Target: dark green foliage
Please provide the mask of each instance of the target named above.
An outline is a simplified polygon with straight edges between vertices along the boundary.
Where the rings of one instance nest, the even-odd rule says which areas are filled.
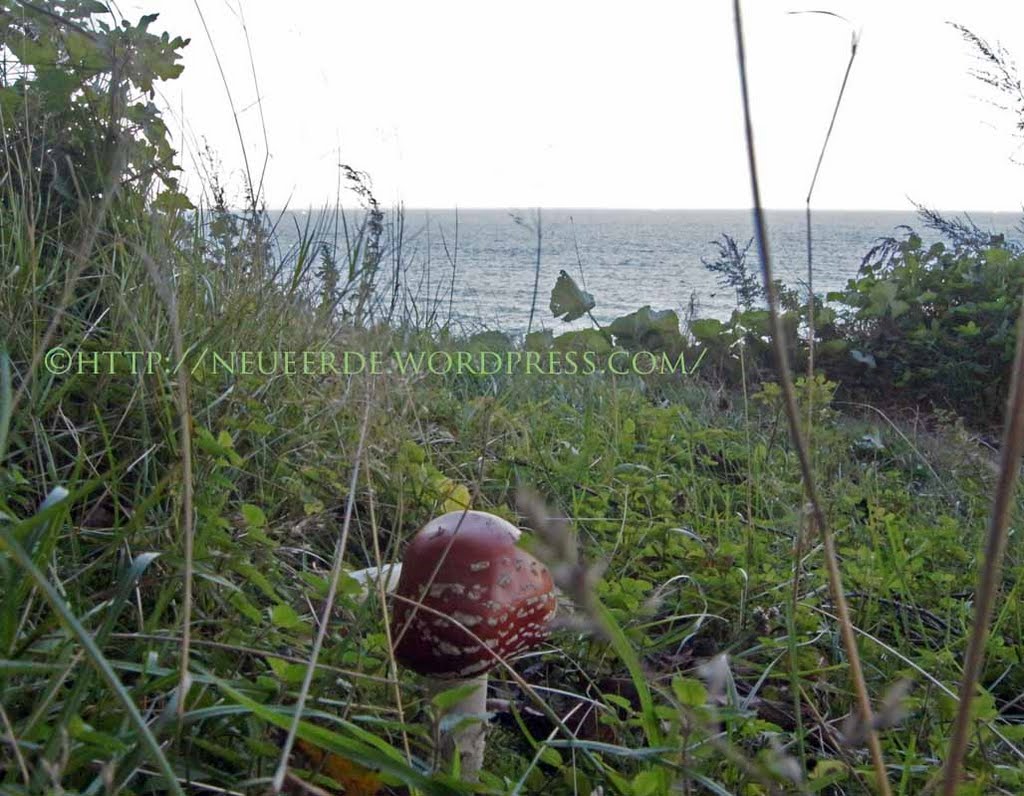
[[[5,187],[0,202],[0,212],[11,213],[23,205],[33,208],[38,236],[56,233],[60,224],[81,222],[81,211],[112,191],[151,197],[162,189],[156,205],[167,210],[189,208],[188,200],[176,190],[174,152],[169,143],[167,129],[153,101],[155,81],[175,78],[181,73],[180,52],[189,40],[148,32],[158,14],[143,16],[135,26],[124,20],[116,25],[104,4],[87,0],[43,4],[6,0],[0,3],[0,47],[5,53],[0,79],[0,115],[5,133],[0,145],[0,181]]]
[[[1024,280],[1024,253],[1016,243],[981,230],[969,219],[949,218],[920,207],[922,221],[949,241],[926,246],[921,236],[906,227],[902,238],[885,238],[868,253],[859,272],[846,289],[815,299],[815,363],[840,385],[840,394],[873,403],[955,412],[974,426],[995,426],[1000,420],[1007,392]],[[742,386],[744,374],[749,384],[770,376],[773,369],[767,311],[756,306],[742,251],[725,235],[717,262],[707,267],[723,274],[724,283],[736,289],[739,306],[728,321],[697,319],[689,321],[690,336],[705,352],[702,369],[734,389]],[[808,306],[794,290],[783,288],[780,293],[782,319],[794,368],[800,371],[807,361]]]
[[[845,291],[828,297],[842,303],[835,327],[823,330],[829,340],[841,341],[843,346],[832,349],[835,355],[821,360],[832,377],[840,378],[851,392],[867,396],[888,396],[888,400],[952,410],[972,423],[986,425],[998,423],[1006,398],[1024,279],[1024,255],[1001,236],[960,236],[950,248],[940,242],[926,248],[920,236],[909,231],[903,240],[889,240],[874,250]]]

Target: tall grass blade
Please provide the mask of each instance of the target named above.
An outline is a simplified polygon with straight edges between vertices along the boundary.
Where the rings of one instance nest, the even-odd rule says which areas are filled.
[[[96,646],[101,650],[114,628],[116,622],[139,580],[159,554],[150,552],[137,555],[119,579],[114,597],[111,601],[103,623],[93,637]],[[92,678],[87,672],[75,679],[71,692],[64,700],[59,724],[66,727],[77,714],[81,701],[85,697],[92,682]],[[60,741],[60,735],[55,733],[51,737],[47,750],[47,754],[56,754]],[[41,778],[43,772],[39,771],[36,778]]]
[[[0,464],[5,459],[13,408],[12,385],[9,357],[5,349],[0,348]]]
[[[82,625],[53,585],[39,569],[17,539],[19,528],[0,525],[0,548],[10,556],[25,572],[57,615],[61,622],[83,648],[87,657],[123,707],[130,723],[138,733],[141,743],[148,749],[150,760],[164,777],[166,790],[179,796],[185,796],[170,764],[128,692],[123,685],[91,635]]]
[[[300,719],[302,706],[296,703],[291,716],[277,709],[258,703],[227,683],[219,680],[219,689],[235,703],[246,708],[259,718],[323,749],[346,758],[358,764],[398,779],[409,787],[418,788],[424,793],[439,796],[469,792],[469,788],[447,778],[444,782],[434,781],[405,762],[400,752],[392,747],[388,747],[368,733],[354,733],[358,737],[350,737]],[[359,728],[349,725],[350,732]]]

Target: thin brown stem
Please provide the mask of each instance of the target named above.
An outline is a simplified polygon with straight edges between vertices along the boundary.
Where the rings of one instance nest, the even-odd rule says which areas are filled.
[[[272,794],[279,794],[284,784],[290,756],[297,734],[303,711],[317,666],[319,654],[324,642],[336,599],[355,501],[355,497],[366,439],[372,405],[371,396],[367,395],[358,443],[353,462],[342,529],[335,550],[328,590],[321,614],[318,629],[309,658],[289,729],[281,751],[279,763],[272,781]]]
[[[746,147],[754,210],[755,231],[770,314],[773,350],[791,436],[797,454],[806,497],[822,538],[827,573],[836,608],[840,631],[848,659],[859,710],[875,771],[877,784],[883,796],[891,794],[880,743],[874,728],[873,712],[862,669],[848,606],[846,601],[833,537],[821,506],[814,480],[807,446],[800,428],[800,421],[778,305],[778,299],[768,247],[767,231],[761,199],[753,135],[740,0],[734,0],[733,5],[744,118]]]
[[[139,248],[139,254],[155,287],[157,293],[164,303],[169,317],[176,368],[176,399],[179,417],[180,448],[182,483],[181,523],[184,537],[183,541],[184,573],[182,616],[182,637],[179,662],[179,693],[177,708],[179,721],[184,716],[189,684],[189,672],[191,645],[191,621],[193,606],[194,554],[194,492],[192,450],[192,423],[191,419],[189,369],[185,365],[185,349],[175,288],[161,277],[155,261],[144,251]]]
[[[402,727],[401,736],[407,760],[411,763],[412,757],[408,736],[406,730],[397,663],[392,642],[390,622],[388,618],[387,595],[386,583],[390,580],[390,572],[386,571],[382,559],[375,509],[375,503],[368,463],[364,461],[363,463],[369,496],[368,502],[375,563],[379,573],[387,573],[377,579],[377,591],[381,608],[389,659],[389,673],[393,681],[393,693],[399,720]]]
[[[858,48],[858,37],[855,32],[852,39],[850,55],[836,100],[830,122],[818,158],[809,188],[805,204],[808,298],[808,342],[807,387],[808,418],[807,433],[808,445],[813,450],[812,440],[813,426],[814,395],[815,339],[816,332],[815,323],[815,300],[813,276],[812,218],[811,203],[814,190],[842,101]],[[829,16],[846,19],[838,15],[828,12]]]
[[[17,762],[22,777],[27,789],[31,786],[31,779],[25,759],[21,752],[18,740],[7,714],[2,705],[0,705],[0,720],[2,720],[4,730],[7,736],[7,741]]]

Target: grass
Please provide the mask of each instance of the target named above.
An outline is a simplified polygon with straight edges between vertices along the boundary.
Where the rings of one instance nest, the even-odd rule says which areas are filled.
[[[257,207],[232,215],[219,203],[192,216],[154,211],[132,193],[81,206],[72,243],[60,237],[65,226],[41,227],[26,195],[45,195],[36,172],[7,160],[0,214],[0,667],[0,793],[383,793],[718,794],[923,792],[1018,793],[1024,790],[1024,611],[1021,546],[1005,543],[1020,501],[1013,493],[1019,432],[1008,432],[1001,461],[955,418],[842,403],[821,373],[791,384],[781,347],[781,382],[755,379],[739,346],[743,390],[728,396],[706,377],[488,376],[230,374],[215,371],[211,352],[465,349],[517,345],[498,338],[461,338],[442,322],[448,295],[399,295],[402,224],[388,225],[360,174],[345,172],[368,211],[363,220],[345,218],[341,251],[325,254],[321,242],[340,241],[335,217],[325,213],[298,231],[299,245],[282,254]],[[468,501],[531,530],[533,550],[547,561],[564,595],[564,608],[546,646],[499,666],[492,678],[493,718],[485,770],[475,787],[433,767],[439,698],[395,664],[384,593],[365,599],[348,571],[399,560],[406,540],[430,518]],[[52,373],[40,366],[53,346],[88,357],[102,351],[159,351],[173,367],[132,374],[127,353],[112,360],[119,372]],[[769,259],[760,235],[765,281],[775,306]],[[977,576],[986,526],[989,551],[980,589]],[[458,263],[457,231],[448,264]]]
[[[342,575],[336,601],[328,599],[332,555],[348,504],[353,512],[343,564],[348,569],[396,559],[407,536],[443,507],[455,484],[467,486],[475,505],[544,530],[515,509],[521,483],[540,491],[555,514],[568,517],[582,560],[605,565],[593,588],[614,636],[594,631],[583,613],[515,667],[555,715],[540,714],[517,683],[499,675],[493,692],[511,704],[497,718],[484,786],[496,790],[572,792],[598,785],[624,793],[662,792],[671,786],[731,793],[800,791],[784,774],[802,770],[804,791],[867,792],[872,774],[864,750],[844,739],[844,718],[856,708],[820,548],[805,519],[798,458],[785,440],[781,392],[767,384],[724,411],[701,381],[518,376],[488,379],[384,376],[366,379],[217,378],[193,373],[195,531],[190,698],[177,706],[186,560],[180,508],[185,495],[176,386],[162,376],[41,380],[29,411],[12,416],[3,486],[4,536],[23,540],[41,578],[4,594],[3,706],[16,747],[34,779],[25,784],[13,753],[3,775],[10,792],[51,787],[102,793],[106,764],[137,792],[162,791],[164,781],[139,753],[123,695],[106,679],[86,678],[81,634],[94,634],[102,658],[148,721],[183,787],[258,792],[269,786],[295,706],[307,695],[296,737],[380,773],[380,781],[423,788],[431,735],[417,682],[392,669],[380,601],[358,602]],[[832,528],[869,691],[877,701],[905,676],[916,681],[905,706],[910,717],[879,731],[894,791],[915,794],[936,771],[945,752],[962,652],[971,622],[974,556],[995,478],[986,451],[955,425],[929,428],[830,405],[831,384],[816,386],[814,475]],[[210,346],[301,347],[332,337],[265,285],[231,278],[197,259],[180,267],[182,335]],[[1021,771],[1019,710],[1020,557],[1012,547],[983,680],[988,686],[966,769],[979,788],[1015,792]],[[172,346],[173,331],[144,264],[125,260],[88,281],[90,291],[129,291],[136,303],[112,302],[105,332],[128,348]],[[340,330],[335,344],[350,348],[417,345],[399,333]],[[36,514],[35,505],[57,483],[72,493],[57,516]],[[214,279],[219,317],[196,318],[208,299],[186,287]],[[131,582],[130,599],[113,598],[134,559],[160,552]],[[701,676],[697,668],[721,654],[725,684]],[[24,362],[34,340],[9,338],[14,363]],[[300,755],[292,754],[288,773],[314,781]],[[80,327],[70,326],[59,342],[79,346]],[[366,440],[359,458],[358,432],[365,414]],[[8,584],[22,582],[7,558]],[[321,627],[325,637],[318,657],[312,646]],[[30,306],[18,297],[3,312]]]

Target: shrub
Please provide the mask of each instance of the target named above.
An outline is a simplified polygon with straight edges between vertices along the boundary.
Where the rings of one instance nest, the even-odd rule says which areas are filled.
[[[176,78],[184,67],[177,61],[188,40],[147,32],[157,14],[144,15],[137,24],[108,22],[106,6],[93,0],[64,0],[53,11],[16,0],[0,1],[0,40],[4,66],[0,73],[0,117],[4,130],[0,175],[7,187],[0,201],[6,215],[17,205],[37,214],[31,221],[40,232],[51,232],[115,190],[144,197],[164,189],[158,204],[168,208],[189,206],[173,175],[177,168],[165,125],[153,101],[155,80]]]
[[[997,423],[1004,404],[1013,356],[1021,293],[1024,288],[1024,254],[999,235],[958,240],[948,247],[939,241],[926,249],[920,236],[908,230],[903,240],[887,239],[869,253],[857,277],[841,292],[828,295],[842,304],[836,324],[828,329],[832,341],[841,340],[846,344],[828,346],[822,363],[832,378],[841,378],[847,388],[881,397],[952,409],[972,423]]]

